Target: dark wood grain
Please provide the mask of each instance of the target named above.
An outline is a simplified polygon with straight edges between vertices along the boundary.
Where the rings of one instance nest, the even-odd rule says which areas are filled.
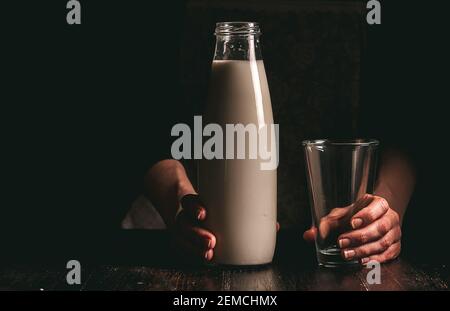
[[[86,263],[82,262],[82,284],[71,286],[66,283],[66,275],[67,271],[65,262],[46,264],[5,264],[0,269],[0,290],[154,290],[181,291],[198,290],[218,290],[222,291],[239,290],[275,291],[279,290],[326,291],[364,291],[445,290],[449,290],[449,270],[447,264],[428,264],[414,263],[404,258],[381,266],[381,284],[369,284],[367,278],[368,268],[337,269],[319,268],[315,263],[313,248],[302,243],[298,233],[282,231],[279,235],[276,255],[272,264],[259,267],[228,267],[200,264],[187,264],[173,258],[173,253],[159,245],[160,251],[150,261],[148,254],[138,263],[135,256],[126,264],[126,256],[122,256],[121,262],[112,264]],[[167,240],[164,233],[154,233],[158,241]],[[144,243],[145,239],[141,237],[140,242]],[[132,252],[131,247],[126,250]],[[143,253],[142,243],[140,248]]]

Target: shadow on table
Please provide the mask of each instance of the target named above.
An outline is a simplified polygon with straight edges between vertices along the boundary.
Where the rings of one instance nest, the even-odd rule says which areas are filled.
[[[203,263],[190,261],[187,256],[179,253],[173,248],[171,236],[167,230],[118,230],[111,232],[101,233],[81,239],[78,235],[60,237],[56,235],[52,241],[31,236],[25,237],[21,240],[11,239],[8,245],[3,245],[0,257],[1,262],[14,264],[21,263],[25,264],[42,263],[57,263],[74,259],[88,263],[108,265],[128,264],[137,265],[146,265],[156,267],[186,267],[203,265]],[[278,234],[276,251],[274,262],[290,265],[296,265],[300,264],[315,265],[314,246],[305,244],[300,233],[293,230],[281,230]],[[233,267],[226,267],[232,270]]]
[[[407,261],[399,260],[381,267],[382,285],[372,285],[366,279],[368,270],[361,267],[354,269],[335,269],[319,268],[316,263],[314,245],[307,245],[301,238],[301,233],[293,230],[282,230],[278,235],[276,253],[272,264],[260,266],[227,266],[213,265],[196,262],[190,262],[172,249],[170,235],[165,231],[121,231],[107,238],[97,238],[85,244],[72,244],[73,248],[56,251],[60,256],[48,256],[44,250],[31,256],[26,256],[31,250],[22,250],[18,247],[17,252],[2,255],[2,261],[10,261],[0,268],[0,289],[25,289],[36,290],[43,289],[98,290],[341,290],[406,290],[447,289],[448,268],[431,266],[424,270],[417,266],[412,266]],[[83,284],[79,286],[68,286],[66,282],[66,262],[72,259],[80,260],[83,270]]]
[[[130,231],[122,233],[117,241],[120,241],[118,246],[109,248],[110,253],[107,257],[114,262],[121,263],[147,264],[152,266],[167,267],[184,267],[188,269],[192,267],[196,269],[200,266],[206,266],[203,262],[192,261],[178,252],[172,247],[170,236],[164,229],[160,231]],[[278,233],[277,240],[277,245],[274,260],[274,265],[285,265],[291,268],[295,266],[302,267],[315,267],[317,263],[315,257],[314,245],[308,245],[302,238],[301,233],[293,230],[283,230]],[[224,265],[219,265],[220,268],[225,270],[244,269],[262,269],[266,268],[270,265],[240,267]]]

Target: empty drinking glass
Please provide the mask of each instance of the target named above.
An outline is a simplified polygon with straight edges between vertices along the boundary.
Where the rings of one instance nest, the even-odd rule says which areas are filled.
[[[316,241],[316,247],[317,259],[320,266],[333,267],[357,264],[357,260],[349,261],[344,260],[337,242],[338,235],[351,230],[350,218],[364,206],[365,194],[372,194],[376,175],[377,153],[379,142],[375,140],[356,139],[358,140],[314,140],[304,141],[303,145],[305,153],[308,185],[313,223],[317,230]]]

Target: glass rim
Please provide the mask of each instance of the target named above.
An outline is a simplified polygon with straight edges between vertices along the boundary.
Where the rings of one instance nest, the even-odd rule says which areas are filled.
[[[312,140],[304,140],[302,143],[303,146],[338,146],[372,146],[376,147],[380,144],[379,140],[375,139],[316,139]]]

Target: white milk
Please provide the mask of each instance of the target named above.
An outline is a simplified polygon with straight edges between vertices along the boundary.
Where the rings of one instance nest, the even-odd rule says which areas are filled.
[[[199,167],[199,192],[207,211],[206,227],[214,233],[217,239],[213,261],[220,264],[243,265],[253,265],[270,263],[273,257],[276,241],[277,174],[276,170],[261,170],[260,163],[268,161],[260,158],[256,159],[248,159],[248,151],[245,159],[201,160]],[[216,123],[221,125],[225,136],[225,124],[241,124],[246,125],[252,123],[258,128],[263,125],[270,125],[274,123],[268,86],[263,60],[214,60],[212,64],[212,71],[208,104],[204,118],[205,123]],[[224,154],[226,149],[224,144]]]

